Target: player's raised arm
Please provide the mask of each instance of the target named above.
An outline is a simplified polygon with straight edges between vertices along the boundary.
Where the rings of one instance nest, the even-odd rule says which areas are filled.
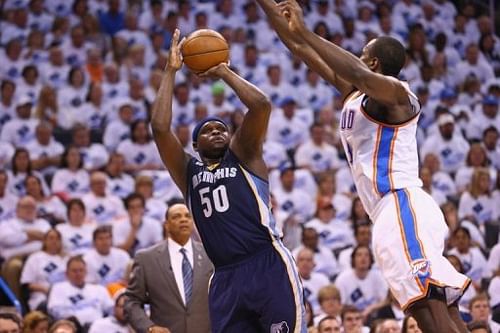
[[[315,50],[304,41],[299,35],[292,32],[289,27],[287,20],[282,16],[278,7],[274,0],[257,0],[257,2],[265,12],[271,25],[275,30],[282,41],[292,53],[300,58],[305,62],[307,66],[316,72],[325,80],[334,86],[340,93],[342,99],[353,90],[353,86],[348,82],[344,80],[338,75],[334,71],[318,54]]]
[[[183,148],[178,139],[173,132],[171,125],[172,123],[172,103],[176,72],[182,67],[182,57],[180,52],[179,39],[180,32],[177,28],[173,36],[168,60],[159,90],[153,105],[151,121],[154,139],[161,157],[175,182],[184,195],[186,194],[186,178],[187,166],[190,156],[184,152]]]
[[[403,105],[408,105],[408,100],[407,93],[400,81],[393,77],[380,74],[371,70],[370,67],[378,65],[374,63],[367,64],[349,52],[322,38],[311,31],[305,25],[302,10],[295,0],[287,0],[278,4],[282,15],[287,19],[290,30],[302,37],[307,44],[312,47],[334,72],[360,90],[380,103],[388,106]],[[372,61],[378,61],[378,59],[372,59]]]
[[[261,171],[264,178],[267,173],[265,166],[262,162],[262,146],[266,136],[266,132],[272,107],[268,98],[261,90],[232,71],[226,63],[222,63],[212,68],[202,75],[221,78],[231,87],[243,103],[248,109],[241,126],[233,135],[230,145],[231,149],[241,161],[260,175]]]

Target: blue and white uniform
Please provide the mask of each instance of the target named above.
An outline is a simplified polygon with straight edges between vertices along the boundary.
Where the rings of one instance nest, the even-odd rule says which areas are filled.
[[[417,97],[407,88],[409,100],[416,116],[401,125],[389,125],[381,123],[371,118],[364,109],[369,97],[357,90],[346,99],[341,115],[340,130],[342,143],[346,152],[356,188],[364,207],[374,224],[373,233],[373,249],[376,261],[389,285],[392,292],[404,310],[412,303],[427,296],[430,284],[446,288],[446,294],[449,305],[457,300],[471,281],[467,277],[457,272],[443,255],[444,242],[448,229],[441,211],[433,199],[421,189],[422,184],[418,174],[418,155],[416,135],[420,107]]]

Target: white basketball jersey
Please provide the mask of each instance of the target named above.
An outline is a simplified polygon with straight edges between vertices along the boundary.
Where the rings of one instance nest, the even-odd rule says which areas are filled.
[[[345,102],[341,115],[340,128],[341,138],[352,173],[357,192],[365,209],[372,219],[381,198],[388,193],[400,189],[409,187],[422,186],[422,182],[419,178],[419,166],[416,137],[417,123],[419,117],[420,107],[418,99],[403,82],[408,92],[409,100],[415,112],[416,116],[407,122],[400,125],[388,125],[380,123],[369,116],[364,109],[367,98],[364,93],[357,91],[350,95]]]

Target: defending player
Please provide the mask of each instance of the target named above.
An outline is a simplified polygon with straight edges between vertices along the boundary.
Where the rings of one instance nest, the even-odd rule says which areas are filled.
[[[206,251],[215,266],[215,273],[210,285],[209,302],[212,332],[306,332],[302,302],[302,289],[291,256],[281,242],[270,210],[267,168],[262,158],[262,149],[271,109],[268,99],[260,90],[231,71],[227,64],[220,64],[207,71],[204,76],[221,78],[231,87],[248,109],[241,127],[231,136],[225,123],[219,118],[208,118],[197,125],[193,132],[193,146],[200,156],[201,162],[185,152],[171,129],[173,88],[176,71],[183,65],[178,45],[179,33],[177,29],[174,35],[164,76],[153,107],[152,122],[154,137],[162,158],[171,175],[188,202]]]
[[[359,59],[350,53],[318,36],[305,27],[301,7],[294,1],[284,1],[276,5],[272,0],[257,0],[268,16],[272,24],[287,47],[338,89],[344,99],[340,128],[342,141],[360,198],[373,223],[373,248],[376,260],[390,286],[392,292],[403,308],[417,320],[420,328],[425,332],[468,332],[459,315],[457,301],[470,283],[469,279],[455,270],[442,255],[445,237],[448,232],[442,213],[432,198],[421,189],[421,182],[418,176],[418,162],[416,138],[417,122],[420,110],[419,102],[407,85],[396,78],[405,61],[405,48],[395,39],[388,37],[380,37],[366,44]]]

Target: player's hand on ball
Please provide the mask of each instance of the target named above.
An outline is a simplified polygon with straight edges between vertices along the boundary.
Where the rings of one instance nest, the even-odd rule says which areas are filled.
[[[288,0],[279,3],[278,6],[282,15],[285,17],[288,22],[289,27],[292,32],[298,32],[306,28],[304,22],[302,9],[296,0]]]
[[[228,71],[229,69],[229,64],[224,62],[212,67],[206,71],[199,74],[197,74],[201,77],[206,78],[220,78],[224,72]]]
[[[183,62],[182,60],[181,47],[184,40],[184,38],[180,43],[179,41],[180,33],[179,29],[175,29],[175,31],[173,35],[169,52],[169,57],[167,62],[166,69],[171,69],[176,71],[181,68]]]

